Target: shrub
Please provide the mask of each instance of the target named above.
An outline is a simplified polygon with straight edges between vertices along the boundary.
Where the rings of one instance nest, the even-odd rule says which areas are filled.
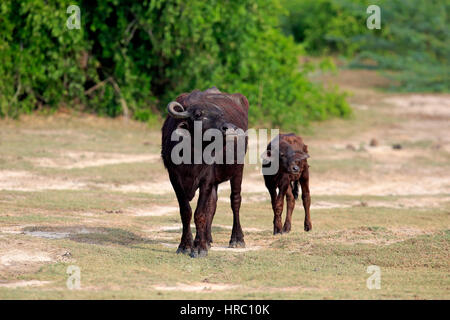
[[[324,119],[330,116],[344,116],[351,112],[342,95],[335,91],[327,91],[307,79],[307,69],[299,70],[298,56],[303,53],[293,39],[282,34],[278,26],[283,9],[277,0],[212,1],[194,0],[186,2],[179,0],[148,0],[140,2],[120,0],[81,1],[81,30],[68,30],[64,24],[68,16],[65,6],[55,3],[44,6],[45,0],[33,0],[25,3],[9,0],[1,3],[1,16],[6,26],[0,33],[0,56],[9,61],[0,68],[0,102],[2,115],[13,115],[33,110],[41,104],[56,108],[62,104],[110,116],[128,113],[136,119],[150,121],[165,111],[165,105],[178,94],[195,89],[205,89],[214,85],[224,91],[244,93],[251,103],[250,120],[253,124],[268,123],[292,128],[313,119]]]
[[[450,23],[449,19],[450,5],[448,1],[432,0],[428,1],[414,0],[377,0],[373,1],[363,0],[284,0],[283,5],[290,13],[289,17],[282,18],[282,23],[285,33],[293,35],[297,42],[301,42],[309,54],[338,54],[354,60],[349,65],[355,67],[375,67],[381,70],[395,71],[384,74],[395,80],[393,89],[399,91],[423,91],[446,92],[450,90],[449,54],[450,50]],[[370,30],[366,28],[367,8],[371,4],[379,5],[381,9],[381,30]]]
[[[384,0],[380,2],[382,12],[382,28],[379,33],[368,32],[362,39],[361,52],[356,58],[352,65],[364,65],[363,60],[371,60],[376,62],[379,69],[396,71],[392,73],[386,73],[386,76],[396,80],[392,89],[399,91],[444,92],[450,92],[450,23],[448,15],[450,11],[450,3],[446,1],[432,0],[428,1],[412,0],[406,1],[394,0],[390,1]]]
[[[314,55],[339,53],[345,55],[351,55],[360,48],[357,40],[359,35],[365,32],[366,28],[365,20],[366,16],[365,8],[363,0],[283,0],[283,5],[290,14],[281,18],[283,30],[287,34],[293,35],[295,40],[303,44],[307,52]]]
[[[86,45],[83,35],[83,31],[70,33],[64,24],[67,18],[66,7],[58,2],[48,6],[43,1],[3,1],[0,5],[0,24],[2,28],[0,32],[0,83],[0,114],[15,117],[22,113],[30,112],[44,104],[54,107],[63,102],[69,102],[76,98],[82,98],[84,90],[83,85],[86,79],[88,72],[81,69],[78,62],[81,52]]]

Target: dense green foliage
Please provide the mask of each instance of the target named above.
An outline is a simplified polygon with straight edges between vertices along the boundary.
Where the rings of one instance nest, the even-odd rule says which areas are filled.
[[[402,1],[385,1],[380,4],[382,8],[382,27],[380,36],[369,31],[363,39],[362,50],[353,63],[357,67],[366,60],[375,61],[379,69],[395,71],[393,75],[386,74],[393,78],[398,84],[395,89],[404,91],[450,92],[450,1],[431,0],[427,1],[414,0]]]
[[[95,70],[89,69],[90,73],[81,69],[77,62],[81,52],[87,45],[81,32],[72,32],[68,34],[65,28],[65,20],[67,19],[66,6],[56,3],[50,6],[45,5],[43,1],[1,1],[0,9],[0,115],[6,115],[15,116],[23,112],[28,112],[45,104],[56,106],[63,102],[79,97],[83,97],[83,85],[87,76],[95,77]]]
[[[214,85],[227,92],[241,92],[248,97],[251,105],[250,120],[252,124],[270,123],[290,128],[313,119],[324,119],[330,116],[343,116],[351,112],[343,96],[335,91],[327,91],[306,79],[310,68],[299,69],[298,56],[303,53],[293,39],[285,36],[278,27],[282,8],[276,0],[213,1],[193,0],[188,2],[180,1],[147,0],[141,2],[121,0],[80,1],[81,13],[81,29],[69,30],[66,26],[68,3],[39,0],[21,2],[9,0],[0,4],[0,56],[3,62],[0,67],[0,115],[14,116],[43,106],[56,108],[62,105],[112,116],[129,112],[136,119],[151,120],[164,111],[166,103],[181,93],[195,89],[205,89]]]
[[[328,54],[337,52],[346,55],[351,55],[359,48],[358,37],[366,31],[366,13],[364,3],[368,1],[360,0],[283,0],[283,5],[289,13],[287,16],[281,16],[282,27],[286,34],[293,34],[295,40],[302,43],[308,53],[317,54]]]
[[[302,43],[307,51],[314,54],[339,54],[354,59],[351,65],[359,67],[364,66],[376,67],[383,70],[393,71],[385,75],[394,79],[394,89],[404,91],[439,91],[446,92],[450,91],[450,22],[449,18],[450,8],[450,2],[439,0],[373,0],[284,0],[283,5],[290,12],[289,16],[282,19],[283,28],[286,33],[292,34],[297,41]],[[369,30],[366,26],[366,19],[370,16],[366,12],[367,7],[372,4],[377,4],[381,9],[381,30]]]

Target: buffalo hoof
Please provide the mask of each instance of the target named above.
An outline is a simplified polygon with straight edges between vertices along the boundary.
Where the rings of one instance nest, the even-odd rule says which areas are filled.
[[[308,231],[312,230],[312,226],[311,222],[305,222],[304,225],[304,230],[308,232]]]
[[[274,230],[273,235],[281,235],[283,233],[282,230]]]
[[[289,233],[291,231],[291,227],[289,226],[284,226],[282,232],[283,233]]]
[[[208,255],[208,251],[203,249],[193,249],[190,254],[190,257],[193,258],[199,258],[206,257]]]
[[[245,242],[242,240],[231,240],[229,244],[229,248],[245,248]]]
[[[182,247],[178,247],[177,251],[175,252],[178,254],[189,254],[191,253],[191,249],[190,248]]]

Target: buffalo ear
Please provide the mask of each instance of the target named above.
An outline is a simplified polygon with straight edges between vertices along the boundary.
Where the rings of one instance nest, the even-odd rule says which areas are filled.
[[[299,159],[304,160],[311,157],[308,155],[310,154],[304,153],[302,153],[301,156],[302,157]]]
[[[235,93],[228,96],[233,100],[233,101],[242,107],[246,110],[248,111],[249,105],[249,103],[246,97],[243,95],[239,93]]]
[[[185,121],[181,121],[177,126],[175,130],[175,131],[179,136],[186,137],[190,137],[189,131],[189,126],[187,122]]]
[[[189,125],[188,125],[187,121],[181,121],[179,124],[178,122],[177,129],[184,129],[188,130],[189,129]]]
[[[272,160],[272,154],[271,150],[267,150],[265,151],[261,154],[261,158],[263,162],[263,164],[267,164],[271,162]]]

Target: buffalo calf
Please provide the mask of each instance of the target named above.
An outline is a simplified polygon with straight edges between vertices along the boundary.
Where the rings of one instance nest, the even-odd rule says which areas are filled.
[[[265,184],[271,196],[272,207],[274,212],[274,234],[285,233],[291,231],[292,215],[299,190],[298,183],[301,186],[302,200],[305,213],[304,228],[305,231],[310,231],[312,227],[310,216],[309,166],[306,159],[309,158],[307,147],[303,142],[302,138],[292,133],[287,134],[281,134],[269,143],[264,157],[263,170]],[[271,161],[279,161],[279,170],[274,174],[264,174],[264,167],[269,166]],[[284,226],[282,226],[282,214],[285,197],[287,204],[287,212]]]

